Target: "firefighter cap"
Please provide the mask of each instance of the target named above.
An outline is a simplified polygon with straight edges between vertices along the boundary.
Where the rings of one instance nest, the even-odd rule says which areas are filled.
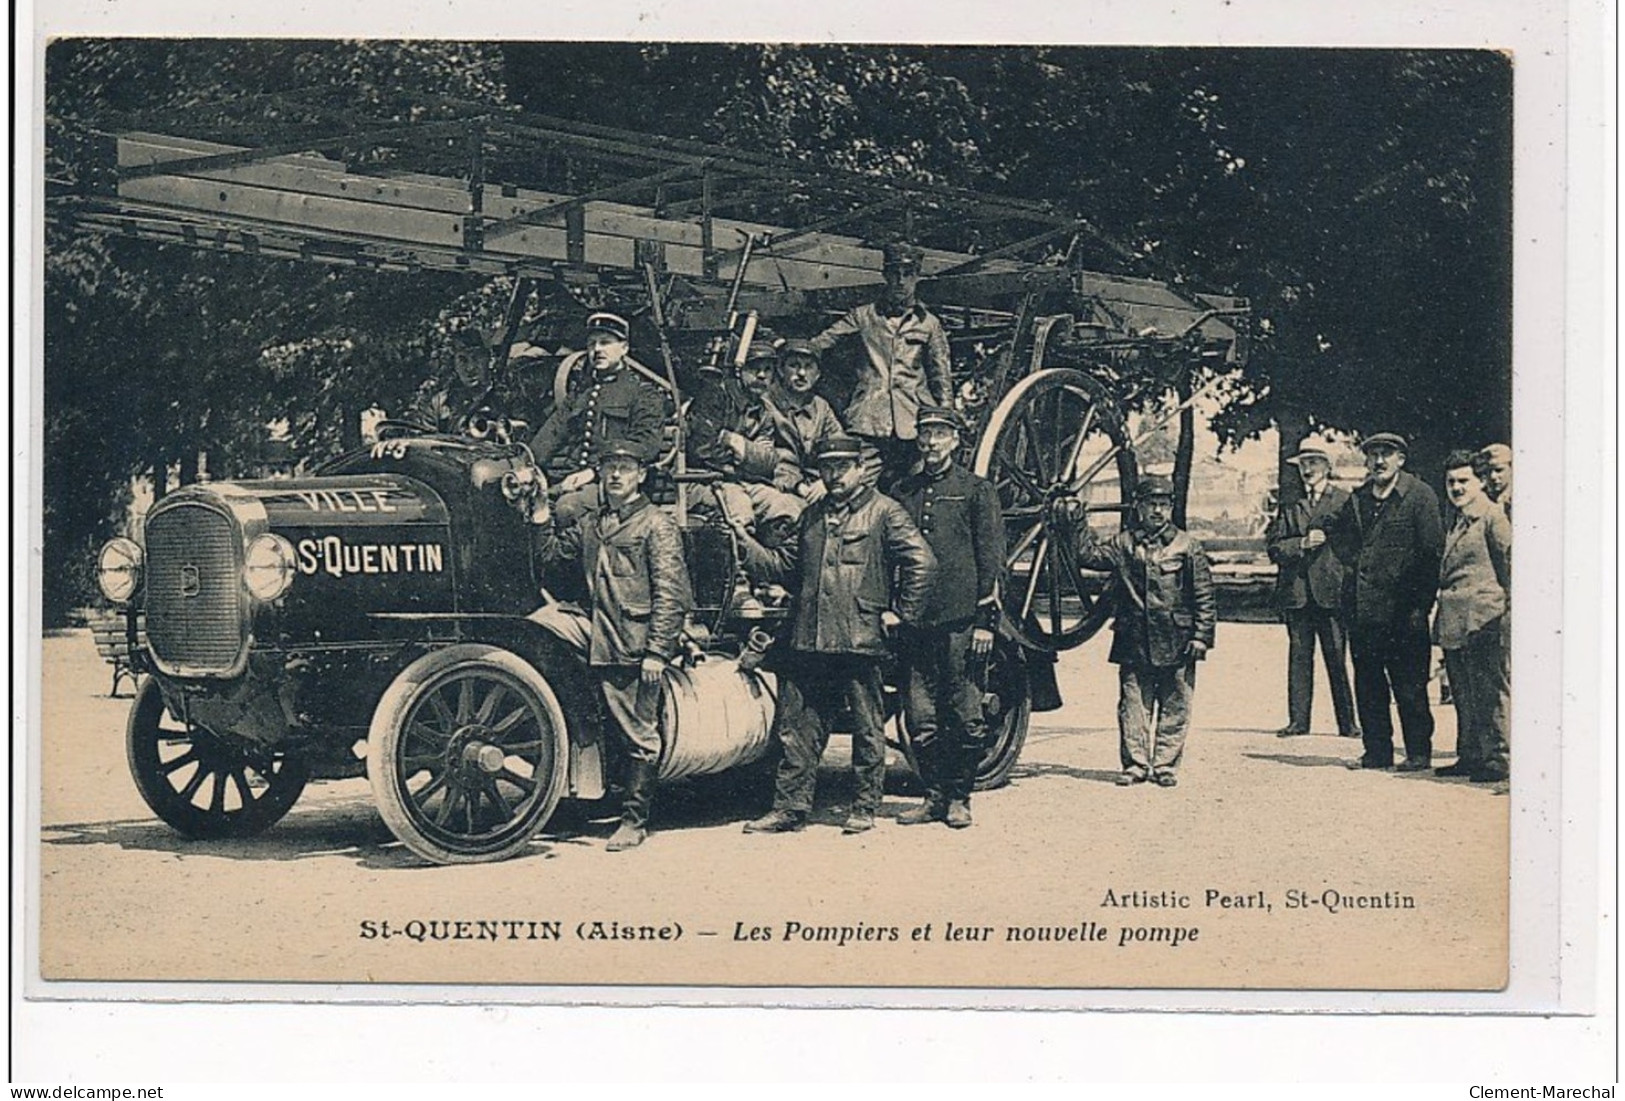
[[[965,429],[964,421],[958,411],[952,408],[928,404],[921,406],[916,418],[917,428],[923,428],[931,423],[948,427],[963,433]]]
[[[1174,495],[1174,489],[1171,479],[1163,475],[1147,475],[1140,480],[1135,491],[1135,501],[1143,501],[1156,497],[1172,499]]]
[[[626,439],[609,439],[598,452],[597,460],[600,465],[613,458],[630,458],[642,465],[646,465],[648,461],[647,450],[642,446]]]
[[[916,272],[920,269],[923,258],[923,252],[919,247],[907,242],[889,242],[884,245],[882,251],[884,267],[889,268],[897,268],[906,265],[911,266]]]
[[[820,443],[816,450],[816,460],[820,462],[836,459],[857,459],[862,457],[864,445],[858,440],[846,435],[836,435],[827,438]]]
[[[629,324],[626,319],[616,314],[607,312],[597,312],[590,315],[587,320],[587,330],[589,335],[595,332],[603,332],[611,335],[621,341],[629,341]]]
[[[800,355],[810,358],[816,363],[821,362],[821,355],[817,348],[810,340],[802,338],[792,338],[784,341],[777,349],[781,362],[793,355]]]

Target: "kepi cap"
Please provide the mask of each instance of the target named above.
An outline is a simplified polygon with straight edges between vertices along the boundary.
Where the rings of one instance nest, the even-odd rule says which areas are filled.
[[[610,334],[623,341],[629,340],[629,324],[626,319],[616,314],[605,312],[595,312],[587,318],[587,330],[589,335],[594,332],[604,332]]]
[[[1146,475],[1139,482],[1135,490],[1134,496],[1136,501],[1142,501],[1155,497],[1173,498],[1174,494],[1174,487],[1171,479],[1163,475]]]
[[[791,338],[782,342],[777,349],[781,361],[793,355],[800,355],[808,357],[817,362],[821,362],[821,355],[816,346],[809,340],[801,338]]]
[[[646,464],[648,460],[646,449],[640,445],[626,439],[611,439],[606,441],[597,454],[597,463],[602,463],[612,458],[630,458],[642,465]]]
[[[820,462],[832,459],[857,459],[863,455],[863,444],[853,437],[842,435],[827,437],[817,446],[815,454],[816,460]]]
[[[1408,448],[1407,441],[1400,434],[1389,432],[1379,432],[1363,440],[1360,445],[1361,450],[1368,452],[1375,448],[1384,447],[1401,453],[1408,454]]]
[[[963,433],[965,427],[964,420],[956,409],[935,405],[922,405],[919,410],[916,419],[917,427],[922,428],[930,423],[950,427]]]
[[[884,265],[889,268],[906,264],[911,265],[918,271],[923,259],[923,251],[917,246],[904,242],[889,242],[883,246],[882,252]]]

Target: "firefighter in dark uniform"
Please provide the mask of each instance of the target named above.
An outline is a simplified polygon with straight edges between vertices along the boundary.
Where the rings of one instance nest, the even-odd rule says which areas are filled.
[[[840,435],[823,442],[816,455],[827,495],[803,514],[797,547],[767,548],[745,536],[740,543],[750,569],[797,590],[784,653],[774,664],[780,674],[780,694],[773,728],[784,752],[777,771],[772,812],[747,824],[746,832],[783,832],[801,829],[812,806],[817,770],[832,727],[844,704],[849,706],[854,724],[852,757],[859,788],[842,830],[852,835],[871,829],[884,792],[885,758],[882,662],[888,655],[887,639],[902,623],[917,624],[926,610],[938,567],[934,554],[904,508],[865,480],[861,441]]]
[[[628,363],[629,323],[617,314],[599,312],[588,316],[587,370],[573,373],[565,400],[550,413],[529,443],[536,462],[546,470],[568,466],[572,471],[558,483],[561,516],[569,519],[592,499],[576,492],[591,483],[601,448],[610,437],[638,447],[651,459],[659,453],[668,413],[666,393]]]
[[[1111,571],[1118,600],[1109,660],[1119,666],[1120,786],[1152,780],[1162,787],[1175,787],[1186,737],[1197,664],[1215,644],[1216,606],[1209,559],[1199,542],[1172,524],[1173,487],[1168,477],[1152,475],[1142,479],[1135,494],[1137,525],[1102,542],[1094,536],[1076,499],[1066,498],[1061,513],[1072,520],[1078,536],[1077,561],[1088,568]]]
[[[647,451],[630,441],[612,440],[600,447],[598,457],[599,486],[586,489],[593,501],[571,524],[555,520],[545,493],[537,494],[531,513],[534,546],[541,561],[578,560],[585,575],[590,603],[590,625],[577,625],[586,638],[588,662],[599,679],[606,712],[624,741],[629,764],[621,823],[606,846],[610,852],[639,846],[645,840],[660,750],[661,676],[678,647],[679,636],[692,600],[680,533],[674,521],[641,492],[646,475]],[[555,604],[537,615],[559,613]]]
[[[937,586],[918,627],[902,629],[899,641],[907,721],[927,794],[924,804],[897,816],[904,826],[944,820],[953,829],[972,825],[969,798],[985,743],[986,726],[978,677],[992,650],[998,614],[996,586],[1003,569],[1005,539],[998,495],[992,484],[954,462],[964,425],[956,410],[925,405],[916,417],[922,468],[898,482],[893,491],[932,547],[939,564]]]

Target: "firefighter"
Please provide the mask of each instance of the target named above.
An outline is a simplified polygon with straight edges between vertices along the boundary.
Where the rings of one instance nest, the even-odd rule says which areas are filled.
[[[745,825],[749,833],[801,830],[812,807],[817,770],[832,727],[844,704],[849,705],[854,725],[852,758],[858,781],[857,793],[842,830],[854,835],[871,829],[884,792],[885,758],[882,662],[888,653],[888,639],[902,623],[917,623],[925,612],[937,571],[936,557],[906,511],[896,501],[879,493],[865,478],[861,441],[840,435],[822,443],[816,457],[827,495],[803,514],[797,552],[788,547],[766,548],[747,537],[740,544],[750,566],[797,590],[785,654],[776,664],[782,677],[774,730],[783,750],[776,778],[772,812]]]
[[[1112,572],[1119,599],[1109,660],[1119,666],[1120,786],[1151,781],[1163,787],[1175,787],[1187,732],[1197,664],[1215,644],[1216,607],[1210,564],[1200,543],[1172,523],[1173,487],[1169,478],[1153,474],[1142,479],[1135,493],[1136,526],[1101,543],[1087,523],[1082,502],[1066,497],[1057,505],[1059,514],[1076,526],[1078,564]]]
[[[842,418],[847,430],[866,444],[866,474],[885,489],[911,467],[916,457],[917,413],[922,404],[950,404],[953,390],[949,344],[941,321],[917,299],[917,290],[921,275],[922,250],[911,244],[893,242],[883,247],[884,290],[876,302],[856,307],[812,339],[811,344],[821,355],[847,334],[859,336],[865,354],[858,373],[856,386]]]
[[[774,422],[778,459],[773,483],[782,490],[795,494],[808,505],[816,503],[826,492],[817,470],[816,453],[818,446],[825,440],[845,433],[842,423],[826,399],[815,392],[821,377],[820,353],[809,340],[789,338],[779,346],[773,382],[765,399]]]
[[[598,677],[607,714],[623,740],[629,763],[621,823],[606,845],[609,852],[633,848],[645,841],[661,744],[659,725],[662,674],[677,649],[684,620],[693,603],[680,532],[673,520],[642,493],[649,456],[642,446],[625,440],[610,440],[598,449],[598,485],[590,503],[571,524],[556,520],[545,493],[536,494],[530,515],[537,558],[544,563],[568,558],[581,563],[589,595],[590,624],[552,604],[533,617],[544,623],[562,614],[577,620],[576,636],[585,635],[588,663]]]
[[[587,372],[573,372],[565,400],[548,415],[529,444],[537,463],[546,468],[569,465],[572,471],[558,483],[561,515],[568,519],[592,499],[575,493],[592,482],[601,448],[611,436],[639,448],[652,459],[660,449],[669,409],[665,393],[629,363],[629,323],[614,313],[591,313],[587,322]]]
[[[931,546],[939,565],[938,582],[918,625],[901,630],[899,644],[907,722],[927,796],[923,805],[899,814],[897,821],[905,826],[942,820],[955,829],[972,825],[969,801],[987,732],[977,672],[984,671],[992,649],[998,616],[996,586],[1003,569],[1005,540],[999,500],[994,485],[954,462],[965,424],[953,408],[923,406],[917,417],[921,469],[895,484],[894,493]]]
[[[720,472],[724,477],[699,496],[733,528],[745,527],[760,538],[772,528],[780,539],[792,532],[805,505],[802,498],[776,485],[780,462],[777,422],[767,397],[778,354],[769,335],[759,330],[734,378],[707,371],[687,411],[687,453],[691,467]]]

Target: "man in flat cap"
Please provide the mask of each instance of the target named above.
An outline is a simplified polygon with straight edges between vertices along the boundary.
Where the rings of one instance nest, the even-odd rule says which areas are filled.
[[[1433,721],[1427,694],[1431,656],[1429,617],[1437,589],[1444,538],[1437,497],[1429,486],[1404,470],[1408,446],[1403,436],[1382,431],[1362,441],[1368,478],[1331,517],[1313,524],[1322,528],[1349,569],[1344,588],[1343,610],[1350,636],[1357,710],[1363,734],[1363,754],[1354,768],[1383,769],[1393,767],[1394,751],[1390,701],[1398,711],[1406,754],[1400,771],[1422,771],[1431,768]]]
[[[901,629],[898,645],[907,722],[927,796],[924,804],[897,816],[904,826],[941,820],[954,829],[972,825],[969,801],[987,733],[977,669],[984,670],[991,653],[999,614],[996,587],[1004,569],[1005,534],[998,495],[992,484],[954,461],[965,428],[959,413],[949,407],[922,406],[917,421],[921,469],[896,482],[894,493],[931,546],[939,565],[937,584],[918,625]]]
[[[953,387],[949,346],[941,321],[917,300],[923,253],[912,244],[890,243],[883,248],[884,291],[877,302],[856,307],[810,341],[818,353],[824,353],[845,335],[858,335],[865,353],[853,393],[842,418],[848,431],[870,446],[866,456],[867,473],[885,488],[910,468],[916,458],[917,412],[922,404],[950,405]]]
[[[557,485],[562,496],[571,494],[592,482],[600,449],[610,437],[639,448],[651,460],[659,453],[669,407],[665,392],[629,361],[629,322],[614,313],[592,313],[587,320],[587,370],[572,373],[565,399],[548,415],[529,444],[538,464],[553,471],[566,466],[570,472]],[[589,500],[576,496],[569,505],[560,505],[567,517]]]
[[[841,435],[821,443],[816,458],[827,495],[803,514],[797,546],[767,548],[744,536],[740,542],[752,575],[766,575],[795,590],[795,603],[787,634],[768,656],[780,675],[780,694],[773,728],[784,752],[777,770],[772,812],[747,824],[746,833],[775,833],[801,830],[812,807],[817,770],[831,730],[846,706],[854,723],[852,758],[858,789],[842,830],[853,835],[871,829],[883,796],[885,757],[882,663],[888,652],[888,640],[902,624],[918,624],[925,613],[939,568],[931,548],[901,505],[876,490],[864,477],[861,442]]]
[[[767,397],[773,370],[779,357],[771,335],[760,329],[733,375],[720,375],[707,369],[687,410],[687,450],[691,469],[708,469],[724,475],[721,480],[705,488],[709,501],[732,528],[746,528],[762,540],[773,541],[790,536],[805,506],[803,499],[779,485],[780,462],[778,425]]]
[[[598,486],[585,488],[592,502],[571,522],[556,517],[544,493],[537,495],[531,509],[533,544],[539,561],[575,560],[581,564],[589,596],[590,624],[579,623],[580,615],[551,604],[532,617],[569,639],[585,638],[588,663],[598,677],[607,716],[621,738],[629,762],[621,823],[605,847],[611,852],[633,848],[645,841],[659,757],[662,674],[677,649],[683,620],[693,604],[680,533],[674,521],[642,493],[648,454],[642,444],[613,438],[597,448]],[[559,616],[578,621],[553,627]]]
[[[773,482],[777,488],[796,495],[808,505],[816,503],[825,494],[825,485],[819,476],[816,458],[817,448],[826,440],[845,433],[841,421],[827,401],[815,391],[821,375],[820,353],[809,340],[791,338],[780,344],[772,385],[765,400],[775,427],[775,445],[778,458]]]
[[[1352,738],[1360,736],[1349,679],[1346,635],[1340,609],[1346,570],[1342,561],[1327,543],[1322,525],[1342,508],[1350,493],[1331,483],[1331,461],[1325,450],[1306,445],[1287,461],[1295,467],[1303,485],[1303,497],[1281,508],[1266,534],[1269,558],[1277,565],[1276,601],[1289,635],[1288,688],[1288,723],[1279,736],[1307,735],[1310,731],[1314,682],[1314,653],[1317,637],[1330,686],[1339,735]]]
[[[1136,524],[1102,543],[1094,534],[1077,499],[1066,498],[1059,514],[1074,523],[1078,540],[1075,552],[1080,565],[1111,572],[1118,599],[1109,660],[1119,666],[1120,775],[1116,782],[1123,787],[1150,780],[1165,788],[1175,786],[1187,733],[1197,662],[1204,658],[1215,642],[1216,608],[1210,562],[1200,542],[1172,524],[1173,486],[1167,476],[1147,475],[1135,489]]]

